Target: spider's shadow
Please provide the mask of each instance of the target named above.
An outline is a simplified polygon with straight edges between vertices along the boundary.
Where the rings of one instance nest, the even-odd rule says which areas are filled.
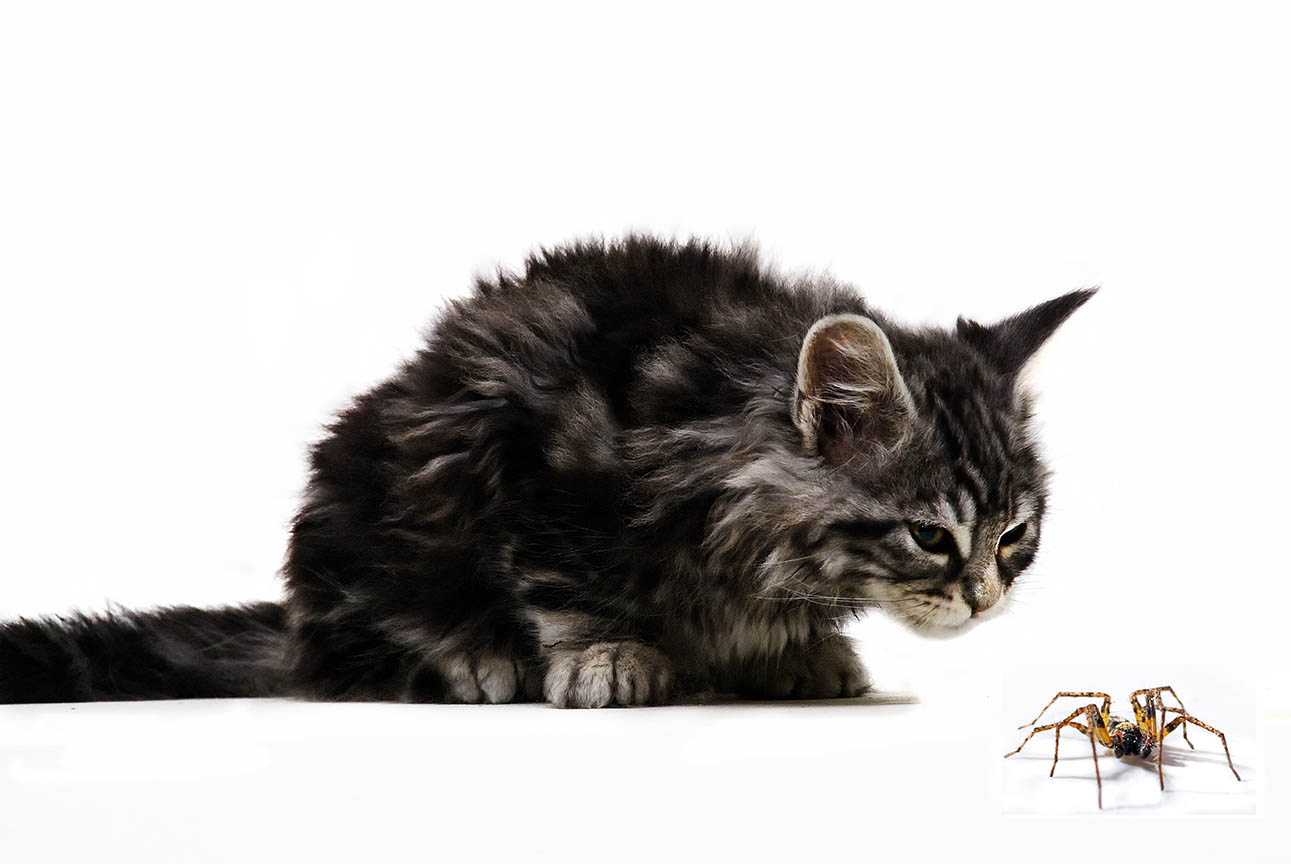
[[[1164,751],[1161,764],[1165,769],[1167,795],[1171,791],[1170,778],[1172,773],[1190,766],[1215,766],[1204,770],[1220,770],[1225,774],[1229,774],[1227,762],[1222,753],[1189,750],[1185,744],[1182,750],[1170,748]],[[1147,774],[1154,787],[1157,764],[1155,760],[1143,760],[1137,757],[1128,757],[1118,760],[1109,752],[1100,747],[1099,768],[1104,788],[1140,771]],[[1090,751],[1068,752],[1064,749],[1060,756],[1057,769],[1049,780],[1064,780],[1092,784],[1096,779]],[[1162,798],[1154,801],[1104,803],[1102,810],[1137,811],[1154,811],[1160,809],[1166,799]],[[1044,763],[1052,764],[1052,756],[1037,753],[1027,755],[1025,763],[1037,763],[1036,770]],[[1214,792],[1227,795],[1241,795],[1238,785],[1230,780],[1226,785],[1215,788]],[[1234,761],[1234,766],[1241,772],[1248,771],[1248,766]]]
[[[1052,779],[1095,779],[1092,756],[1088,749],[1079,750],[1080,740],[1075,735],[1069,739],[1064,739],[1064,746],[1059,755],[1058,767]],[[1227,769],[1227,761],[1222,753],[1203,750],[1191,750],[1185,744],[1181,748],[1171,747],[1163,750],[1161,764],[1165,769],[1180,769],[1192,764],[1221,765]],[[1146,760],[1131,756],[1119,759],[1100,745],[1099,754],[1099,768],[1104,778],[1114,778],[1135,770],[1142,770],[1155,774],[1157,770],[1156,759]],[[1034,752],[1028,754],[1019,752],[1014,758],[1026,756],[1020,761],[1053,763],[1053,756]],[[1063,773],[1063,766],[1082,761],[1089,763],[1088,776],[1083,773]],[[1247,767],[1235,760],[1234,765],[1240,773]],[[1117,766],[1113,771],[1110,766]]]

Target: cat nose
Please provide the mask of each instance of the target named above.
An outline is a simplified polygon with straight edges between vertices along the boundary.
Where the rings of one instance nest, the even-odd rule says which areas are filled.
[[[1002,595],[1003,587],[998,578],[992,574],[986,578],[970,581],[963,590],[963,597],[970,609],[972,614],[976,615],[990,608],[996,604]]]
[[[962,595],[974,616],[994,606],[1000,599],[1003,593],[1004,587],[1000,578],[992,550],[988,556],[985,545],[977,548],[961,573]]]

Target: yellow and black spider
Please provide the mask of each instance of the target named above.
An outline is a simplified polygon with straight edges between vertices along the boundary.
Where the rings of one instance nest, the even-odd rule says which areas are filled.
[[[1215,734],[1223,744],[1228,763],[1238,781],[1242,780],[1233,765],[1223,733],[1187,713],[1181,700],[1170,685],[1138,690],[1129,696],[1136,720],[1132,721],[1110,714],[1111,697],[1102,692],[1059,692],[1031,722],[1017,728],[1021,729],[1036,722],[1061,697],[1102,697],[1102,708],[1092,703],[1076,710],[1059,722],[1034,727],[1025,740],[1012,752],[1005,754],[1005,758],[1016,754],[1036,733],[1055,729],[1055,754],[1050,776],[1054,774],[1058,757],[1058,740],[1062,727],[1072,727],[1089,737],[1094,760],[1100,810],[1102,806],[1101,785],[1096,742],[1112,750],[1116,758],[1133,755],[1145,760],[1150,759],[1155,751],[1161,790],[1165,790],[1161,757],[1163,739],[1176,728],[1182,727],[1184,741],[1194,748],[1187,736],[1187,724],[1191,723]],[[1169,692],[1179,707],[1166,706],[1161,697],[1161,692]],[[1082,714],[1086,718],[1086,725],[1076,721]],[[1167,712],[1179,715],[1167,722]],[[1138,696],[1145,696],[1144,705],[1140,705]]]

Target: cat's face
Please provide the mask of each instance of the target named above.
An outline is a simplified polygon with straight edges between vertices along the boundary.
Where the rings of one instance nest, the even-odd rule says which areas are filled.
[[[1036,555],[1045,507],[1045,471],[1029,432],[1029,407],[1016,381],[1021,364],[1089,294],[1080,292],[1034,308],[990,329],[962,320],[956,333],[886,329],[860,316],[838,316],[820,320],[804,340],[793,412],[806,449],[820,460],[823,520],[806,545],[816,567],[793,571],[798,592],[854,605],[878,604],[899,620],[925,635],[948,635],[1001,612],[1014,584]]]
[[[887,529],[849,535],[850,525],[839,526],[844,539],[833,567],[859,596],[876,601],[898,619],[925,635],[945,635],[998,614],[1005,606],[1011,588],[1036,555],[1045,507],[1045,471],[1032,445],[1021,410],[962,393],[959,403],[946,400],[928,386],[933,396],[920,406],[915,434],[900,455],[885,466],[856,477],[853,482],[883,491],[865,505],[866,520],[878,519]]]

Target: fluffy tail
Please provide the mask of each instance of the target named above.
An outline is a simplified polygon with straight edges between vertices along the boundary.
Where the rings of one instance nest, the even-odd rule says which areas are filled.
[[[281,603],[263,603],[209,610],[190,607],[174,607],[154,611],[113,613],[99,616],[78,615],[40,620],[26,620],[0,625],[0,703],[99,701],[264,696],[284,694],[287,690],[286,656],[286,615]]]

